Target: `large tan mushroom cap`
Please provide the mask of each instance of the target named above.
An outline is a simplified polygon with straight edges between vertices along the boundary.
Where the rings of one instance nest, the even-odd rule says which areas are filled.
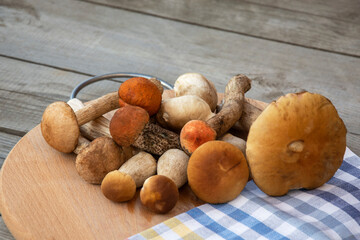
[[[248,166],[245,158],[241,150],[229,143],[221,141],[209,141],[197,148],[190,157],[187,170],[189,184],[195,195],[205,202],[212,203],[224,203],[232,200],[238,196],[245,186],[248,180],[249,174]]]
[[[79,174],[86,182],[94,184],[101,184],[103,179],[109,171],[117,170],[125,161],[123,152],[121,147],[114,142],[112,138],[104,136],[105,137],[100,137],[92,141],[89,146],[83,149],[76,158],[76,168]]]
[[[46,108],[43,114],[41,122],[41,128],[42,134],[47,143],[58,151],[66,153],[71,153],[76,147],[78,143],[80,132],[76,116],[73,110],[67,103],[59,101],[51,104]]]
[[[330,179],[341,165],[346,147],[346,128],[335,108],[329,100],[321,95],[305,92],[297,94],[287,94],[269,105],[251,126],[248,137],[246,154],[254,181],[260,189],[269,195],[278,196],[286,194],[288,190],[301,188],[312,189],[321,186]]]

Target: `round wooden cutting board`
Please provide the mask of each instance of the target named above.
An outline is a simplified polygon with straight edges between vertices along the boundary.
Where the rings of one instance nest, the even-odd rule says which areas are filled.
[[[91,185],[82,180],[75,168],[75,155],[60,153],[50,147],[43,138],[39,126],[33,129],[19,141],[9,154],[2,167],[0,178],[0,208],[2,216],[7,226],[16,239],[123,239],[155,225],[174,216],[201,204],[200,200],[194,196],[188,185],[180,188],[180,198],[175,208],[165,215],[155,214],[147,210],[141,205],[139,197],[139,189],[134,199],[126,203],[113,203],[102,195],[99,185]]]

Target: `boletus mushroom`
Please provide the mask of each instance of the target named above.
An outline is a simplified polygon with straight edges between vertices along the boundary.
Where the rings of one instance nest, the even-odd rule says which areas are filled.
[[[211,111],[214,111],[216,108],[218,100],[217,91],[213,83],[206,78],[206,77],[201,74],[197,73],[185,73],[178,77],[179,78],[175,81],[174,88],[175,96],[177,97],[187,95],[194,95],[199,97],[205,101],[210,107]]]
[[[110,111],[119,107],[119,99],[117,94],[115,91],[114,93],[110,93],[92,101],[83,108],[75,112],[73,110],[67,103],[61,101],[50,104],[44,111],[41,122],[41,131],[44,138],[48,144],[60,152],[69,153],[73,152],[77,145],[80,134],[79,126],[80,126]]]
[[[163,128],[158,125],[149,122],[149,114],[143,109],[139,107],[126,104],[125,106],[118,109],[113,116],[110,122],[110,133],[115,142],[121,146],[130,146],[130,145],[153,154],[162,155],[167,150],[173,148],[180,148],[179,135],[173,132]]]
[[[238,148],[231,144],[223,141],[209,141],[200,146],[194,151],[189,160],[187,171],[189,185],[197,197],[206,202],[215,204],[220,203],[224,203],[232,200],[238,196],[245,186],[248,181],[249,175],[249,169],[245,158],[242,152]]]
[[[146,110],[150,116],[154,115],[159,110],[162,98],[162,93],[159,89],[157,85],[151,80],[141,77],[135,77],[127,80],[120,85],[118,92],[119,98],[119,102],[120,106],[124,106],[125,103],[131,105],[138,106]]]
[[[148,209],[156,213],[164,214],[168,212],[173,209],[177,202],[179,198],[179,194],[178,189],[175,183],[169,178],[165,176],[161,175],[156,175],[149,178],[145,181],[143,186],[140,192],[140,199],[142,204]]]
[[[115,170],[108,173],[103,180],[101,184],[101,190],[104,196],[110,200],[116,202],[122,202],[131,200],[135,195],[136,191],[136,186],[134,181],[131,176],[125,173],[121,172],[117,170]]]
[[[341,165],[346,147],[346,128],[335,108],[329,100],[320,94],[305,92],[295,94],[291,93],[281,97],[277,100],[271,103],[260,115],[251,126],[248,136],[246,154],[254,181],[261,190],[267,194],[273,196],[280,196],[286,194],[289,190],[302,188],[309,189],[313,189],[322,185],[330,179]]]

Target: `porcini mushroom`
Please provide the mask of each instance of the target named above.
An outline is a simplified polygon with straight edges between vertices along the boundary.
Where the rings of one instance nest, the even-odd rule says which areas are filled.
[[[169,178],[165,176],[161,175],[156,175],[147,179],[144,184],[140,192],[140,199],[142,204],[148,209],[156,213],[164,214],[168,212],[173,209],[177,202],[179,198],[179,193],[175,183]]]
[[[103,180],[101,184],[101,190],[104,196],[110,200],[116,202],[122,202],[131,200],[135,195],[136,191],[136,186],[134,181],[131,176],[125,173],[120,172],[117,170],[115,170],[108,173]]]
[[[178,77],[179,78],[175,81],[174,88],[175,94],[177,97],[187,95],[195,95],[201,98],[207,102],[210,107],[211,111],[214,111],[217,105],[218,100],[217,92],[215,87],[213,83],[207,79],[202,75],[198,73],[186,73]]]
[[[329,100],[322,95],[306,92],[296,94],[292,93],[281,97],[276,101],[271,103],[260,115],[251,126],[247,141],[247,147],[246,152],[253,179],[259,188],[267,194],[273,196],[280,196],[286,194],[289,190],[301,188],[312,189],[321,186],[330,179],[341,165],[346,147],[346,128],[335,108]]]
[[[48,144],[60,152],[69,153],[73,152],[77,145],[80,134],[79,126],[80,126],[110,111],[119,107],[118,96],[116,92],[114,92],[103,96],[93,101],[75,113],[67,103],[63,102],[55,102],[49,105],[44,111],[41,122],[41,131],[44,138]]]
[[[111,138],[105,136],[96,139],[91,142],[87,147],[80,151],[76,158],[76,169],[78,173],[86,182],[94,184],[100,184],[104,177],[111,171],[119,169],[124,162],[125,158],[121,147],[116,144]]]
[[[251,80],[244,75],[240,74],[231,78],[225,89],[224,104],[221,110],[215,116],[211,118],[206,121],[207,125],[211,127],[216,133],[216,137],[220,137],[228,131],[240,117],[242,113],[244,98],[244,94],[250,89],[251,85]],[[181,145],[184,151],[191,154],[193,150],[197,148],[201,144],[208,140],[207,135],[203,136],[202,132],[203,128],[199,126],[198,128],[194,127],[193,122],[190,128],[188,128],[188,123],[190,126],[191,120],[182,128],[180,135],[180,139]],[[216,140],[215,136],[214,138],[209,140]]]
[[[191,120],[201,120],[205,121],[214,116],[215,115],[211,110],[208,104],[204,100],[199,97],[195,95],[185,95],[180,97],[170,98],[162,101],[161,106],[156,116],[157,121],[164,127],[176,130],[180,130],[185,124]]]
[[[125,106],[117,110],[110,121],[110,133],[115,142],[121,146],[128,146],[132,145],[140,149],[153,154],[162,155],[167,150],[173,148],[180,148],[179,136],[175,133],[160,127],[160,126],[149,122],[149,115],[145,110],[139,107],[130,105],[125,105]]]
[[[146,110],[150,116],[154,115],[159,109],[161,104],[162,94],[158,87],[153,82],[148,79],[141,77],[135,77],[127,80],[121,84],[118,91],[120,102],[120,106],[124,106],[124,102],[131,105],[138,106]]]
[[[245,186],[249,177],[249,169],[245,158],[241,150],[229,143],[221,141],[209,141],[197,148],[190,157],[187,170],[188,182],[191,188],[197,197],[206,202],[215,204],[220,203],[224,203],[232,200],[238,196]]]
[[[218,140],[224,141],[232,144],[241,150],[244,155],[246,155],[246,141],[229,133],[227,133],[220,138]]]
[[[151,154],[141,151],[132,157],[123,164],[122,165],[119,169],[119,171],[127,174],[130,175],[135,182],[137,188],[141,187],[144,183],[147,178],[156,174],[157,164],[155,159]]]
[[[177,149],[168,149],[163,155],[162,154],[158,160],[157,167],[157,174],[166,176],[173,180],[177,187],[179,188],[184,185],[187,181],[187,167],[189,159],[189,157],[184,151]]]

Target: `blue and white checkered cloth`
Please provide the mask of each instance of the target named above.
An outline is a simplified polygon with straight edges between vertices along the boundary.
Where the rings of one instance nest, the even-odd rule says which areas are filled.
[[[229,203],[216,205],[205,204],[190,210],[129,238],[131,240],[158,239],[302,239],[360,239],[360,158],[347,149],[341,166],[332,179],[322,186],[313,190],[294,190],[281,197],[271,197],[265,194],[251,180],[237,198]]]

